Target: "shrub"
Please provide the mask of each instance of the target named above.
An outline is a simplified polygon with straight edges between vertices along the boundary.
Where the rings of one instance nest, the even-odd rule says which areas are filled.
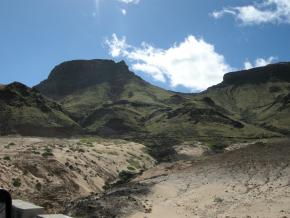
[[[7,161],[10,161],[12,159],[8,156],[4,156],[4,158],[3,159]]]
[[[223,199],[219,197],[216,197],[214,200],[215,203],[222,203],[223,201]]]
[[[42,187],[41,183],[38,182],[35,186],[35,188],[39,191],[40,191]]]
[[[18,178],[13,178],[12,181],[12,185],[15,187],[20,187],[21,185],[21,180]]]
[[[131,171],[134,171],[137,170],[133,167],[132,166],[128,166],[127,169]]]
[[[44,151],[46,152],[42,153],[42,156],[46,158],[47,157],[49,157],[54,156],[52,152]]]
[[[131,180],[135,175],[135,174],[129,171],[124,171],[124,170],[119,173],[119,178],[121,183],[125,183]]]

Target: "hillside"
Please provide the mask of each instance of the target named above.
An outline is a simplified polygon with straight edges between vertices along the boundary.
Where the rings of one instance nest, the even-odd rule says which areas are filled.
[[[62,211],[67,202],[73,199],[90,195],[92,193],[101,193],[110,184],[122,179],[122,172],[130,172],[133,174],[137,174],[154,166],[156,162],[146,152],[144,146],[140,144],[118,140],[107,140],[99,138],[83,138],[67,139],[24,137],[0,137],[0,181],[1,187],[11,191],[12,197],[28,200],[45,207],[46,211],[56,213]]]
[[[42,96],[39,92],[34,89],[29,88],[22,84],[17,82],[4,86],[3,84],[0,88],[0,135],[15,134],[41,136],[69,136],[81,133],[81,129],[78,124],[68,117],[60,105]]]
[[[274,218],[289,217],[290,211],[289,207],[290,187],[289,177],[290,167],[290,151],[289,140],[279,140],[270,142],[242,143],[232,145],[230,150],[220,154],[195,157],[190,160],[161,164],[147,171],[128,184],[121,187],[116,187],[99,196],[94,195],[76,200],[67,206],[65,212],[75,217],[104,217],[157,218],[161,217],[176,218],[198,217],[202,218],[215,217],[234,217],[238,218],[253,217]]]
[[[238,119],[251,124],[262,127],[269,130],[286,135],[290,135],[290,115],[289,99],[290,93],[290,63],[279,63],[244,71],[235,72],[226,74],[222,83],[209,89],[200,95],[200,97],[206,96],[212,98],[218,106],[222,106],[232,113]]]
[[[240,120],[235,114],[224,105],[216,105],[213,99],[208,97],[203,98],[199,98],[194,95],[170,92],[154,86],[146,82],[129,70],[127,65],[123,61],[118,63],[108,60],[94,60],[88,61],[79,60],[62,63],[54,68],[47,79],[35,87],[39,91],[46,96],[58,102],[68,111],[70,115],[87,133],[97,135],[114,138],[127,138],[151,145],[165,146],[178,144],[184,141],[192,141],[199,140],[207,142],[215,142],[215,146],[224,145],[227,141],[242,140],[249,140],[257,138],[280,136],[279,134]]]

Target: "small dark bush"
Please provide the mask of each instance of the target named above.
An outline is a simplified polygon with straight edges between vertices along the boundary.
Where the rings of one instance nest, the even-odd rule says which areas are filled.
[[[5,156],[3,159],[7,161],[10,161],[12,159],[8,156]]]
[[[52,152],[48,152],[46,151],[41,155],[46,158],[47,157],[49,157],[54,156]]]
[[[124,171],[124,170],[119,173],[119,178],[121,183],[125,183],[131,180],[136,174],[129,171]]]
[[[12,181],[12,185],[15,187],[20,187],[21,185],[21,180],[18,178],[13,178]]]

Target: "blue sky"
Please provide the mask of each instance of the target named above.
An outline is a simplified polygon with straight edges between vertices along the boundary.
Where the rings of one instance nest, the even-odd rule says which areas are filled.
[[[54,66],[64,61],[76,59],[113,59],[117,61],[125,59],[132,70],[149,82],[171,90],[190,92],[204,89],[209,86],[220,82],[224,73],[229,71],[260,66],[273,62],[289,61],[290,40],[290,0],[259,0],[255,1],[241,0],[227,0],[221,1],[201,0],[58,0],[0,0],[0,83],[6,84],[16,80],[30,86],[35,85],[47,77]]]

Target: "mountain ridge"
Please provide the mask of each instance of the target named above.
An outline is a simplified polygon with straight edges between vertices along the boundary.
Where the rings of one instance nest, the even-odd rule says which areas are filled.
[[[284,121],[283,117],[290,113],[288,108],[290,89],[289,63],[280,63],[258,68],[225,74],[223,82],[200,93],[191,94],[168,91],[150,84],[131,72],[124,61],[118,62],[107,60],[93,59],[95,60],[83,60],[67,61],[56,66],[51,72],[47,79],[30,89],[38,92],[61,105],[66,117],[83,129],[83,133],[116,138],[127,138],[135,140],[149,139],[149,145],[160,145],[165,146],[182,143],[184,141],[200,140],[219,146],[225,144],[230,140],[239,139],[247,140],[266,137],[280,137],[287,134],[290,130],[287,126],[288,120]],[[262,121],[269,121],[269,124]],[[274,122],[278,119],[278,124]]]

